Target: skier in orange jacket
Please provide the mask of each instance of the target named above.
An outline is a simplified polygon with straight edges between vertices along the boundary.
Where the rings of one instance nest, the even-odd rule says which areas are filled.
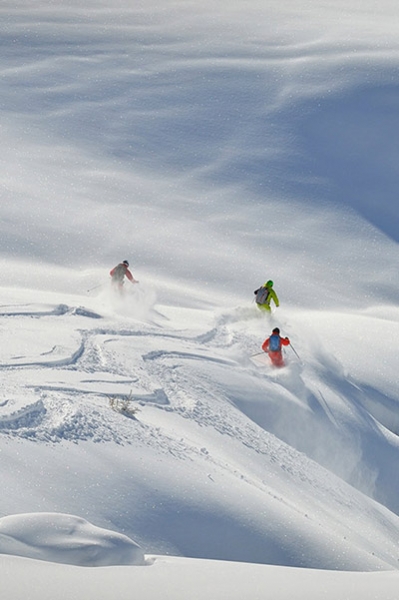
[[[126,260],[123,261],[116,266],[110,271],[111,279],[112,284],[117,287],[121,292],[123,288],[125,275],[130,282],[135,283],[139,283],[133,276],[129,269],[129,262]]]
[[[288,337],[282,338],[280,335],[280,329],[277,327],[273,329],[273,330],[271,335],[263,342],[262,346],[262,350],[268,354],[273,366],[279,367],[283,367],[285,365],[282,353],[282,346],[287,346],[291,343]]]

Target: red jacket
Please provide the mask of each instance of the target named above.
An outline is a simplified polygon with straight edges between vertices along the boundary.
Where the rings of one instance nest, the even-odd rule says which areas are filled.
[[[288,346],[290,343],[289,337],[283,338],[279,335],[278,335],[280,342],[280,350],[276,351],[270,351],[271,355],[277,352],[281,352],[281,346]],[[269,352],[269,341],[271,336],[270,336],[263,342],[262,346],[262,350],[265,352]],[[273,334],[271,335],[275,335],[277,334]]]
[[[271,361],[274,366],[279,367],[284,367],[284,361],[281,346],[287,346],[291,343],[288,337],[284,338],[278,335],[280,343],[280,349],[275,351],[269,350],[269,341],[271,336],[264,341],[262,345],[262,350],[268,353]],[[271,335],[277,335],[276,333]]]

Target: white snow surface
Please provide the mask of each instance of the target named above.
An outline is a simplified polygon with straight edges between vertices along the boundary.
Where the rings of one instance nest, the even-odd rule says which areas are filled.
[[[131,540],[125,536],[93,526],[83,519],[69,515],[64,515],[57,513],[36,513],[32,514],[6,516],[0,519],[0,537],[2,554],[7,554],[66,564],[85,566],[134,565],[144,565],[144,555],[140,547]]]
[[[234,0],[227,2],[179,0],[84,0],[4,0],[0,7],[1,136],[0,205],[0,461],[2,492],[0,499],[0,571],[5,600],[224,599],[397,600],[399,581],[399,395],[397,358],[399,354],[398,62],[399,58],[399,9],[396,1]],[[285,349],[286,367],[276,370],[260,352],[262,342],[277,325],[293,344]],[[268,317],[255,308],[253,290],[272,278],[281,303]],[[123,295],[110,288],[109,270],[126,258],[139,285],[126,284]]]

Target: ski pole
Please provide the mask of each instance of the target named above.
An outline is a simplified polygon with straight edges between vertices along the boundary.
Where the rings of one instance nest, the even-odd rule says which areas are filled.
[[[264,354],[263,350],[262,352],[254,353],[256,354],[251,355],[251,358],[256,356]]]
[[[297,352],[291,343],[290,342],[290,346],[292,350],[298,359],[299,360],[301,360]]]
[[[100,288],[98,287],[102,287],[103,284],[99,284],[87,290],[87,294],[88,293],[94,290]]]

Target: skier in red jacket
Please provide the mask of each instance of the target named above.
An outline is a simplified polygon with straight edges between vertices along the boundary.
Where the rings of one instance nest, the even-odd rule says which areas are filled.
[[[273,330],[271,335],[263,342],[262,346],[262,350],[268,354],[273,366],[279,367],[283,367],[285,363],[283,358],[282,351],[282,346],[287,346],[291,343],[288,337],[282,338],[280,335],[280,329],[277,327],[273,329]]]
[[[116,286],[121,292],[123,288],[125,275],[130,282],[134,283],[139,283],[133,276],[129,269],[129,262],[126,260],[123,261],[116,266],[110,271],[112,285]]]

